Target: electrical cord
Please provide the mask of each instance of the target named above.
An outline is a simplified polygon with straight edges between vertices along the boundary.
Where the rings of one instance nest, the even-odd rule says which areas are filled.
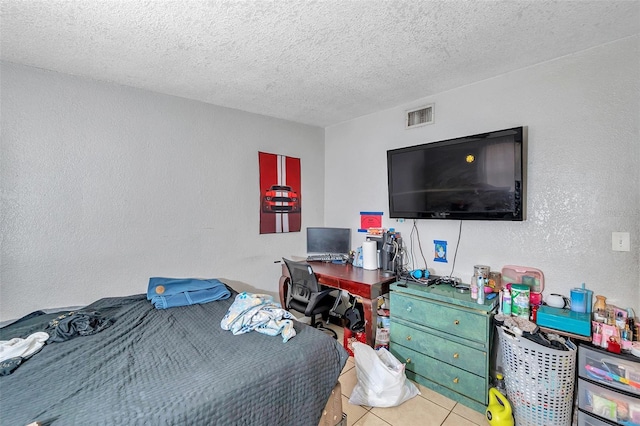
[[[428,265],[421,245],[421,242],[419,234],[419,230],[417,227],[417,222],[415,218],[413,221],[413,226],[416,230],[416,234],[419,248],[420,253],[422,257],[423,261],[425,265],[425,269],[428,269]]]
[[[392,251],[389,252],[393,254],[390,260],[394,265],[394,274],[399,278],[406,271],[406,267],[408,264],[407,252],[404,243],[404,239],[400,244],[395,238],[390,244],[392,245]],[[399,261],[402,261],[401,265]]]
[[[412,274],[407,271],[403,271],[399,276],[399,280],[403,280],[403,284],[410,282],[416,283],[422,285],[429,285],[431,281],[431,280],[427,278],[423,278],[419,279],[414,277]]]
[[[415,262],[414,245],[413,243],[414,235],[416,228],[415,219],[414,222],[413,226],[411,230],[409,241],[410,249],[411,260],[410,261],[412,270],[415,270]]]
[[[406,269],[408,262],[405,255],[406,251],[402,245],[398,244],[397,240],[394,240],[394,255],[391,262],[395,262],[398,258],[402,259],[403,263],[401,264],[396,264],[396,269],[395,273],[399,276],[403,274]]]
[[[462,224],[462,220],[460,220],[459,223],[459,230],[458,235],[455,252],[454,255],[454,259],[453,259],[451,272],[449,277],[453,277],[453,275],[455,268],[455,263],[459,246],[459,244],[461,236]]]
[[[393,263],[397,258],[399,249],[399,246],[396,240],[395,239],[393,240],[394,254],[392,260]]]
[[[417,221],[418,220],[414,219],[412,229],[410,235],[410,241],[411,249],[410,247],[411,256],[411,260],[412,270],[417,269],[415,261],[416,257],[414,251],[414,235],[416,236],[420,254],[423,260],[425,266],[424,269],[428,269],[428,265],[422,248],[419,234],[419,230],[417,227]]]

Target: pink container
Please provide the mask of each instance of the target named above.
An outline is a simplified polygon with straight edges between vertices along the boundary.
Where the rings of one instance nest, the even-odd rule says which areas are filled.
[[[505,265],[501,271],[503,284],[504,283],[523,284],[523,276],[534,278],[533,279],[534,284],[530,288],[531,293],[542,293],[544,289],[544,276],[542,271],[536,268],[512,265]]]
[[[536,305],[538,306],[542,304],[542,293],[537,293],[531,292],[530,295],[530,301],[531,305]]]

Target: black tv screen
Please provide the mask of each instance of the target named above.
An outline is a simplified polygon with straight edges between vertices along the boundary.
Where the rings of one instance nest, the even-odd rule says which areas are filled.
[[[307,254],[349,254],[351,242],[350,240],[351,232],[350,228],[311,227],[307,227]]]
[[[526,150],[523,126],[486,133],[429,143],[387,151],[389,213],[391,218],[426,219],[463,219],[521,221],[525,219],[525,158]]]

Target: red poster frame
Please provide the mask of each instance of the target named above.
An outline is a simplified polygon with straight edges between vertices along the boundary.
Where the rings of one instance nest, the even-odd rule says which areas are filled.
[[[301,228],[301,163],[299,158],[276,154],[259,152],[260,198],[260,234],[294,232],[299,232]]]

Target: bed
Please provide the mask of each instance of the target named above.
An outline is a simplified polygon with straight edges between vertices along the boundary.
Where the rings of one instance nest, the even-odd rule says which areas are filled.
[[[157,310],[144,294],[100,299],[83,309],[88,312],[98,312],[112,324],[96,333],[44,345],[40,351],[20,364],[11,374],[0,377],[0,424],[25,425],[35,422],[45,425],[103,424],[108,425],[317,425],[348,356],[338,342],[320,331],[296,321],[294,327],[297,335],[285,343],[280,336],[270,336],[254,332],[238,335],[221,329],[220,323],[238,293],[230,287],[231,295],[229,299],[202,304]],[[60,314],[38,312],[0,329],[0,340],[26,336],[43,329]]]

